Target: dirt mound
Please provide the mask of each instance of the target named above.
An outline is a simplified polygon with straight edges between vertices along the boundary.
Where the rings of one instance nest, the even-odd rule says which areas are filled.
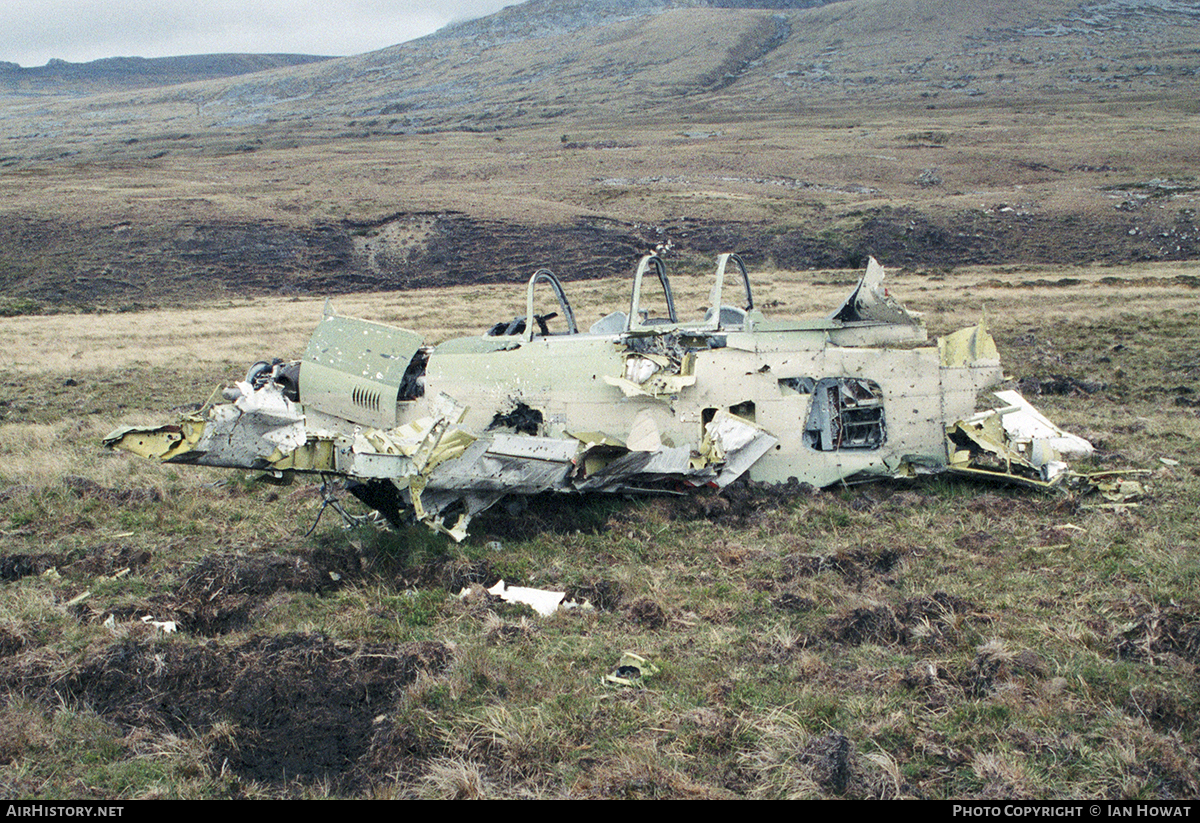
[[[107,543],[92,547],[81,558],[71,553],[63,554],[44,553],[32,554],[16,554],[0,556],[0,581],[14,581],[26,576],[40,574],[50,569],[55,569],[64,577],[71,578],[83,575],[97,575],[110,576],[122,571],[136,570],[143,567],[151,561],[151,554],[144,550],[121,544]]]
[[[617,581],[599,579],[585,582],[567,589],[565,600],[588,601],[597,609],[608,611],[616,609],[621,605],[624,595],[624,590],[621,584]]]
[[[640,764],[635,766],[596,769],[593,773],[579,779],[574,785],[571,797],[575,799],[660,800],[665,799],[683,799],[702,800],[731,799],[728,794],[692,780],[685,775],[659,764]]]
[[[825,571],[832,571],[853,585],[863,582],[866,578],[888,573],[901,561],[901,552],[893,548],[868,549],[860,547],[842,549],[830,555],[790,554],[783,559],[780,579],[784,581],[815,576]]]
[[[799,613],[806,613],[817,608],[817,602],[811,598],[805,597],[789,592],[785,592],[772,600],[772,605],[776,608],[785,611],[791,611]]]
[[[774,484],[754,482],[743,477],[735,481],[719,492],[693,494],[672,501],[671,516],[679,520],[705,519],[725,526],[742,527],[753,522],[767,513],[792,504],[796,499],[808,497],[818,494],[818,490],[806,483],[801,483],[791,477],[786,483]]]
[[[1192,708],[1176,696],[1167,691],[1151,687],[1134,687],[1122,707],[1129,717],[1142,718],[1154,728],[1162,733],[1179,733],[1188,727]]]
[[[857,752],[854,745],[847,736],[838,732],[831,733],[813,742],[800,753],[798,760],[812,768],[814,781],[825,791],[835,794],[843,794],[849,786],[854,772]]]
[[[486,560],[472,561],[460,560],[444,557],[426,563],[409,567],[396,574],[395,584],[398,589],[419,588],[441,588],[450,593],[458,593],[474,584],[493,586],[500,578],[490,567]]]
[[[875,607],[864,607],[856,608],[844,614],[830,618],[826,628],[827,636],[839,642],[851,645],[860,645],[868,643],[882,645],[905,642],[905,628],[897,618],[894,610],[885,604]]]
[[[96,576],[111,576],[125,570],[136,571],[146,566],[153,557],[149,551],[118,543],[107,543],[92,547],[84,557],[66,566],[60,567],[60,572],[69,576],[77,573]]]
[[[867,644],[941,647],[952,643],[962,625],[971,618],[983,619],[975,605],[962,598],[939,591],[932,594],[915,597],[895,606],[885,604],[871,607],[859,607],[829,618],[824,634],[829,639],[849,645]]]
[[[271,594],[282,591],[324,594],[360,577],[363,572],[361,560],[351,547],[338,552],[319,548],[310,553],[286,555],[267,555],[211,554],[180,575],[172,591],[103,611],[91,611],[87,603],[80,606],[81,618],[91,612],[89,620],[101,621],[112,615],[119,620],[141,618],[149,614],[160,620],[173,620],[188,634],[212,636],[248,628]],[[114,545],[97,547],[81,560],[60,569],[68,575],[78,571],[93,574],[112,574],[124,568],[135,569],[149,562],[150,553]]]
[[[164,499],[162,492],[154,488],[119,489],[104,487],[94,481],[84,477],[71,475],[67,475],[62,478],[64,484],[77,496],[82,498],[97,499],[110,503],[123,504],[146,502],[160,502]]]
[[[249,625],[253,609],[261,605],[264,598],[280,590],[322,594],[338,588],[345,580],[358,576],[362,570],[356,556],[349,552],[336,556],[325,550],[316,550],[310,557],[269,555],[251,556],[219,554],[206,556],[193,571],[183,577],[171,601],[163,604],[184,629],[190,632],[211,635],[242,629]]]
[[[48,569],[56,567],[61,559],[58,555],[48,554],[14,554],[0,557],[0,580],[7,581],[14,581],[26,576],[42,573]]]
[[[930,660],[921,660],[907,667],[900,677],[900,683],[921,695],[929,707],[937,709],[964,698],[977,699],[1016,688],[1028,690],[1046,675],[1046,662],[1035,652],[1027,648],[1013,654],[1000,642],[990,641],[978,647],[974,658],[968,665],[951,668],[946,663]]]
[[[1057,374],[1052,374],[1042,378],[1031,376],[1022,378],[1018,383],[1019,391],[1026,396],[1041,395],[1052,395],[1078,397],[1090,395],[1104,390],[1107,386],[1102,382],[1082,380],[1074,377]]]
[[[17,653],[25,647],[28,641],[25,637],[10,630],[4,628],[0,628],[0,658],[8,657]]]
[[[959,548],[977,551],[987,548],[993,545],[997,542],[997,538],[991,533],[985,530],[979,530],[964,535],[955,540],[955,545]]]
[[[529,540],[540,534],[573,534],[577,532],[588,534],[599,534],[608,531],[610,517],[620,504],[609,496],[595,495],[582,497],[553,492],[526,498],[511,498],[482,513],[472,521],[472,531],[484,535],[489,539],[520,541]]]
[[[291,634],[274,637],[257,637],[232,648],[213,640],[198,646],[176,643],[122,642],[89,657],[56,686],[68,696],[85,702],[100,714],[126,728],[149,727],[183,735],[204,733],[225,722],[230,730],[215,743],[212,755],[214,769],[229,768],[244,778],[270,782],[327,779],[340,786],[356,784],[360,761],[381,759],[383,752],[397,750],[394,728],[379,719],[389,711],[400,690],[421,672],[440,673],[453,658],[447,645],[431,642],[400,644],[348,644],[317,634]],[[53,688],[47,682],[45,697],[53,700]]]
[[[1190,611],[1179,605],[1173,604],[1164,608],[1155,606],[1148,607],[1137,616],[1131,627],[1114,640],[1114,651],[1119,658],[1134,660],[1147,660],[1152,662],[1157,657],[1165,655],[1175,655],[1195,665],[1200,664],[1200,619],[1194,611]]]
[[[641,598],[628,605],[626,613],[630,621],[647,629],[652,630],[660,628],[668,622],[668,615],[661,605],[649,598]]]

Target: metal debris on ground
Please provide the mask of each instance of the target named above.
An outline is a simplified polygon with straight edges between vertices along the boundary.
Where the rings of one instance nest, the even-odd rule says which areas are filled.
[[[637,686],[645,679],[653,676],[659,673],[659,668],[645,658],[631,652],[626,651],[622,655],[615,669],[610,673],[604,676],[601,681],[603,685]]]
[[[471,518],[504,498],[544,493],[679,494],[707,487],[724,488],[739,477],[779,485],[793,480],[816,487],[939,472],[1059,489],[1072,477],[1064,460],[1091,452],[1091,444],[1054,426],[1015,391],[998,392],[1002,407],[976,414],[976,397],[1005,379],[986,320],[929,343],[923,319],[900,304],[884,287],[884,269],[874,258],[844,303],[826,317],[806,320],[769,319],[756,305],[746,267],[737,255],[721,254],[717,263],[704,319],[689,322],[678,317],[664,261],[648,254],[636,266],[628,310],[618,308],[587,328],[579,328],[562,284],[549,269],[540,269],[527,281],[524,312],[512,321],[488,324],[482,334],[430,345],[410,330],[337,315],[328,306],[301,360],[262,359],[234,385],[171,425],[119,428],[103,440],[111,447],[167,462],[262,470],[284,478],[297,473],[344,480],[348,491],[397,526],[417,521],[462,541]],[[539,285],[549,287],[552,312],[535,313]],[[321,508],[334,507],[348,524],[360,523],[326,492]]]
[[[506,602],[526,604],[543,617],[548,617],[560,609],[575,609],[592,610],[594,606],[588,601],[565,600],[565,592],[551,591],[537,588],[507,585],[504,580],[500,580],[493,586],[484,590],[489,594]],[[469,590],[464,590],[459,597],[464,597],[468,595]]]

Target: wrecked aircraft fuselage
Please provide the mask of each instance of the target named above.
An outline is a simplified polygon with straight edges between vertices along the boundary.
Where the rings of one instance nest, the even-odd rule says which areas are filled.
[[[107,445],[168,462],[343,476],[355,495],[396,523],[415,518],[461,539],[470,518],[507,495],[565,492],[677,492],[705,486],[723,487],[739,477],[778,484],[792,478],[815,486],[941,471],[976,473],[1037,485],[1052,485],[1065,469],[1062,457],[1091,451],[1088,442],[1062,433],[1013,392],[1003,395],[1004,408],[976,414],[976,396],[1003,380],[998,354],[983,321],[929,344],[922,320],[892,299],[883,287],[884,270],[874,259],[846,303],[824,319],[770,321],[755,307],[747,271],[737,255],[720,255],[706,317],[701,323],[679,322],[664,265],[655,255],[643,258],[635,272],[630,306],[581,331],[559,280],[548,270],[538,270],[527,284],[525,314],[484,334],[428,346],[412,331],[325,312],[300,362],[259,362],[217,403],[166,427],[118,429],[104,440]],[[548,321],[559,314],[534,315],[534,295],[540,283],[553,290],[566,330],[552,334]],[[643,282],[656,276],[668,316],[651,319],[642,307]],[[737,302],[726,302],[730,267],[737,269]]]

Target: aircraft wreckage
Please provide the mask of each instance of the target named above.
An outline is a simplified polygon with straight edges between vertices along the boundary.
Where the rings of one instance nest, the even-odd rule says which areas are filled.
[[[676,493],[703,487],[722,488],[741,476],[773,484],[795,479],[815,486],[950,471],[1047,488],[1073,477],[1062,459],[1092,452],[1089,442],[1059,430],[1012,390],[996,393],[1003,406],[977,413],[976,396],[1003,381],[998,353],[984,321],[929,344],[922,318],[896,302],[883,287],[884,269],[874,258],[846,302],[822,320],[770,320],[756,308],[746,267],[736,254],[719,256],[706,317],[701,322],[680,322],[663,261],[650,254],[635,270],[630,304],[581,331],[558,277],[542,268],[527,281],[524,314],[478,335],[429,346],[413,331],[334,314],[328,306],[300,362],[260,361],[216,403],[157,428],[123,427],[104,439],[106,445],[165,462],[344,477],[349,491],[396,524],[418,520],[461,540],[471,517],[507,496],[547,492]],[[551,290],[559,311],[544,316],[533,313],[539,286]],[[644,285],[666,312],[652,318],[643,301]]]

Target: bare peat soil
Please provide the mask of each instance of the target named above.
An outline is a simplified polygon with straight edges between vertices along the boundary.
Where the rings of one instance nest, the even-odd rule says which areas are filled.
[[[227,221],[185,226],[158,224],[132,231],[19,216],[0,222],[0,249],[7,250],[0,271],[0,293],[44,307],[134,306],[189,301],[206,297],[275,294],[329,294],[518,281],[539,267],[550,266],[564,279],[577,280],[621,274],[642,254],[668,243],[677,254],[708,257],[724,251],[738,251],[752,266],[772,262],[781,269],[860,268],[870,254],[892,267],[941,268],[979,264],[1042,263],[1075,264],[1194,259],[1200,255],[1200,234],[1193,223],[1174,216],[1113,214],[1104,218],[973,211],[940,215],[889,206],[845,214],[835,230],[816,226],[782,231],[773,225],[681,219],[662,225],[630,224],[604,218],[584,218],[570,225],[536,226],[474,218],[461,213],[398,213],[370,223],[340,222],[303,227]],[[393,248],[387,247],[386,228],[419,223],[423,239]]]

